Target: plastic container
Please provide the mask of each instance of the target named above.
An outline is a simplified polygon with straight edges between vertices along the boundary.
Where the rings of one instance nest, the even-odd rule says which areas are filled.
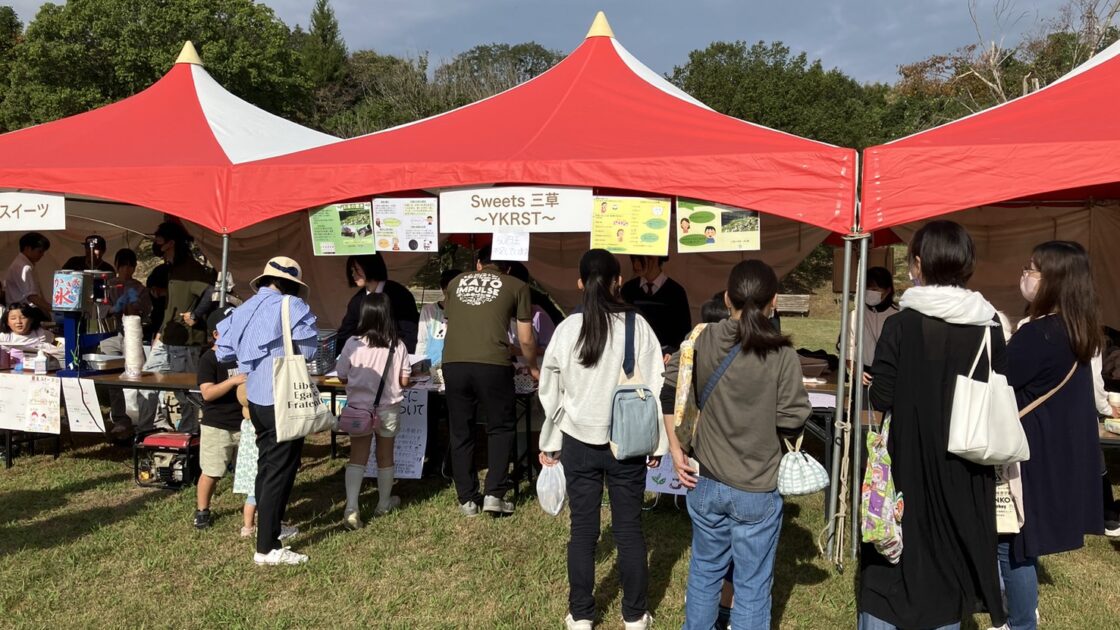
[[[16,373],[22,373],[24,368],[24,354],[22,350],[18,349],[12,349],[10,352],[10,360],[11,370]]]
[[[46,375],[47,373],[48,359],[45,353],[40,349],[33,360],[33,366],[34,374],[39,375]]]

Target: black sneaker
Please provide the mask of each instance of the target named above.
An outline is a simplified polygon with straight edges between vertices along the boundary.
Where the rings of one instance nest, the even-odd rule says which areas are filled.
[[[203,510],[196,510],[194,517],[193,524],[196,529],[207,529],[211,524],[211,513],[209,509],[205,509]]]

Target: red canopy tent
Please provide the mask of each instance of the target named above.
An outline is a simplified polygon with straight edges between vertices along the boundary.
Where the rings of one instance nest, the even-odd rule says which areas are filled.
[[[253,221],[263,220],[284,209],[292,211],[339,200],[396,191],[497,183],[521,183],[607,187],[694,198],[757,210],[839,232],[847,232],[853,224],[855,151],[790,135],[717,113],[675,87],[635,59],[614,38],[606,19],[599,13],[584,43],[548,72],[503,93],[435,117],[328,146],[236,167],[234,204]]]
[[[116,201],[166,212],[221,233],[229,233],[248,224],[243,215],[230,210],[228,189],[231,165],[331,143],[338,138],[297,125],[257,108],[224,90],[204,69],[192,44],[188,41],[172,69],[153,86],[127,99],[82,114],[0,135],[0,188],[44,191]]]

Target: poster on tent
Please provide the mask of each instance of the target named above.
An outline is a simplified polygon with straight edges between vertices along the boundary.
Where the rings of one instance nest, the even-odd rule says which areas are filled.
[[[358,202],[327,205],[309,212],[310,227],[315,256],[346,256],[376,253],[376,249],[374,244],[372,206],[371,202]]]
[[[660,465],[656,468],[652,469],[647,469],[646,484],[646,491],[650,492],[683,495],[687,493],[687,489],[682,486],[674,468],[671,456],[667,455],[662,457]]]
[[[376,250],[427,253],[438,251],[438,202],[436,198],[374,198],[373,203],[374,233]]]
[[[0,231],[16,231],[20,232],[35,231],[62,230],[66,229],[65,196],[21,192],[0,192]]]
[[[595,197],[593,201],[591,241],[591,248],[601,248],[617,254],[665,256],[668,252],[671,200],[667,198],[627,197]]]
[[[495,186],[450,189],[439,192],[442,232],[450,234],[494,233],[504,231],[549,232],[590,232],[591,226],[587,210],[592,198],[591,188],[544,186]]]
[[[394,443],[394,453],[395,477],[399,479],[421,479],[428,436],[428,389],[409,388],[404,390],[399,419],[400,427]],[[378,468],[375,449],[371,450],[365,473],[365,477],[376,477]]]
[[[677,250],[681,253],[693,253],[735,251],[757,251],[761,248],[760,229],[760,219],[757,212],[718,204],[686,199],[677,199]]]

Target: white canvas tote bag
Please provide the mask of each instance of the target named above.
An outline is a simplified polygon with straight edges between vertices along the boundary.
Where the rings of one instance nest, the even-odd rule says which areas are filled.
[[[1025,461],[1030,457],[1029,446],[1021,424],[1019,411],[1013,388],[1009,386],[1005,376],[994,372],[991,365],[991,327],[985,327],[984,336],[968,375],[957,375],[951,410],[948,451],[966,460],[985,465],[999,465]],[[981,357],[988,355],[988,382],[973,380]]]
[[[309,377],[306,358],[295,351],[291,335],[290,308],[290,296],[284,296],[282,302],[282,324],[284,343],[284,356],[273,359],[273,383],[276,438],[278,442],[292,441],[334,427],[336,420],[322,401],[319,391]]]

